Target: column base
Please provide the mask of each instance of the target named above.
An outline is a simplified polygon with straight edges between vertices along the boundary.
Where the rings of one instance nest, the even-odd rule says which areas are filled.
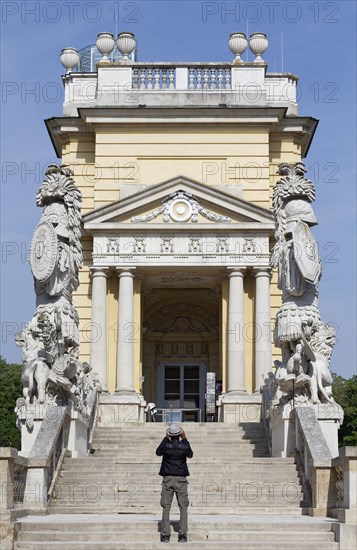
[[[232,391],[220,396],[217,402],[218,410],[218,421],[228,423],[253,422],[260,422],[261,418],[261,394],[255,394],[252,395],[242,391]]]
[[[142,395],[135,392],[120,391],[114,394],[100,394],[99,401],[98,419],[97,426],[115,427],[123,423],[141,423],[145,422],[145,411],[146,403]]]

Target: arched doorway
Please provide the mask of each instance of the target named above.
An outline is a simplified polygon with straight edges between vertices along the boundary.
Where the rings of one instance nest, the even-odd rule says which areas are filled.
[[[187,413],[179,420],[204,420],[206,372],[214,372],[217,379],[221,378],[219,357],[220,353],[219,335],[220,317],[220,301],[216,291],[206,289],[155,289],[152,293],[149,303],[144,303],[143,320],[143,372],[145,379],[143,387],[145,400],[154,401],[159,408],[172,408],[187,409]],[[200,409],[200,415],[189,413],[189,409]]]

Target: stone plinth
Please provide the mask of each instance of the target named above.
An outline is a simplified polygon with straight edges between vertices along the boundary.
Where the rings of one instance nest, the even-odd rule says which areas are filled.
[[[40,431],[43,421],[47,414],[50,415],[50,419],[55,420],[57,414],[59,414],[63,407],[59,407],[36,404],[37,405],[29,405],[19,410],[18,417],[21,429],[21,456],[28,457],[32,450],[36,439]],[[67,447],[74,457],[86,456],[88,449],[88,433],[89,421],[83,417],[80,413],[72,410],[68,406],[68,416],[70,416],[70,423],[68,435],[68,443]],[[31,422],[26,422],[26,419],[31,415]]]
[[[218,410],[218,421],[228,423],[251,422],[260,422],[261,418],[261,396],[256,394],[252,395],[236,392],[229,392],[219,397],[217,402]]]
[[[339,456],[338,441],[338,431],[342,423],[344,414],[342,407],[337,403],[336,402],[329,404],[319,404],[314,406],[315,415],[318,421],[327,443],[333,458]]]
[[[72,457],[77,458],[86,456],[88,451],[88,436],[89,420],[85,419],[79,412],[71,411],[71,420],[68,438],[68,444],[67,449],[72,452]]]
[[[284,457],[290,456],[294,448],[294,437],[292,427],[290,420],[290,414],[293,409],[292,404],[289,403],[281,407],[281,406],[275,408],[271,407],[270,412],[270,419],[272,438],[272,457]]]
[[[25,407],[22,407],[18,413],[18,423],[21,430],[21,450],[20,454],[23,456],[28,456],[40,429],[43,419],[46,414],[47,407],[42,404],[29,404]]]
[[[140,423],[145,422],[145,411],[146,403],[142,395],[132,391],[131,393],[101,394],[99,400],[98,416],[97,423],[101,426],[114,427],[121,423]]]

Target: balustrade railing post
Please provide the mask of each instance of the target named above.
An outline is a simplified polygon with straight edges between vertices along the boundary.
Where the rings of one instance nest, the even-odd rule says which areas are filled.
[[[132,76],[132,80],[133,84],[132,85],[133,89],[138,89],[139,72],[138,68],[133,68]]]
[[[187,67],[177,67],[175,71],[173,69],[172,72],[172,76],[174,76],[174,72],[175,72],[176,82],[175,89],[180,90],[186,90],[191,87],[187,79],[191,78],[191,72],[194,69],[190,69],[190,77],[188,75],[189,71]],[[171,79],[171,75],[170,73],[170,77]],[[171,85],[171,80],[170,83]],[[172,83],[173,85],[173,80]]]
[[[18,450],[11,447],[0,447],[0,470],[1,488],[0,509],[2,513],[10,509],[14,508],[14,461],[18,454]]]

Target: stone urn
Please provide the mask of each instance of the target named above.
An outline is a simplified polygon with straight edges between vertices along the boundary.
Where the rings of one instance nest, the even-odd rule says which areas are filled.
[[[109,56],[113,50],[115,46],[115,40],[113,34],[104,32],[98,34],[96,41],[96,46],[98,50],[102,55],[100,62],[109,62]]]
[[[60,59],[61,63],[66,70],[66,74],[67,74],[71,73],[74,67],[78,64],[79,60],[79,56],[78,51],[74,48],[72,48],[68,47],[70,48],[65,48],[61,50]]]
[[[131,53],[135,50],[136,45],[136,41],[133,33],[127,32],[119,33],[117,40],[117,45],[119,52],[123,55],[122,60],[129,61]]]
[[[231,34],[230,35],[228,43],[230,49],[235,56],[233,63],[237,62],[241,62],[241,54],[243,54],[247,47],[248,43],[245,33],[236,32]]]
[[[256,32],[258,33],[253,33],[250,37],[249,41],[249,45],[251,50],[256,56],[254,62],[259,63],[265,63],[261,56],[266,50],[268,46],[268,42],[267,35],[264,33]]]

